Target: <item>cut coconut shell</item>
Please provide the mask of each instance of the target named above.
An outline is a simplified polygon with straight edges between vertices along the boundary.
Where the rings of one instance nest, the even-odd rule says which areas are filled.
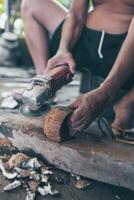
[[[72,138],[71,134],[71,130],[69,126],[68,120],[69,116],[73,113],[73,110],[67,107],[58,107],[50,110],[47,114],[44,119],[45,122],[44,127],[44,132],[47,137],[48,138],[56,142],[62,142],[68,140],[70,140]]]

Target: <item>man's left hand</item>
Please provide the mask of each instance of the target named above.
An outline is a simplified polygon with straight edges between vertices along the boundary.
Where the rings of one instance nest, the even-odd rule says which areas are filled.
[[[72,128],[74,133],[77,132],[78,132],[88,127],[98,116],[103,110],[109,101],[109,99],[108,97],[102,89],[99,88],[80,96],[70,105],[70,108],[74,110],[74,112],[72,115],[70,120],[71,124],[71,128]]]

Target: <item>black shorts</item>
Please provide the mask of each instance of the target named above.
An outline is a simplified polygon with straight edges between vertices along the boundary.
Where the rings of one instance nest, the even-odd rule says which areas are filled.
[[[72,54],[76,63],[78,71],[82,71],[84,68],[88,68],[94,75],[98,75],[102,77],[102,78],[106,78],[112,67],[118,54],[123,43],[127,35],[127,33],[119,34],[112,34],[106,33],[103,31],[98,31],[84,27],[81,35],[79,39],[76,43],[72,50]],[[59,46],[61,35],[62,25],[63,27],[63,21],[58,27],[54,33],[51,40],[50,45],[50,55],[51,57],[56,54],[57,50]],[[134,86],[134,76],[128,80],[124,87],[126,89],[131,87]]]

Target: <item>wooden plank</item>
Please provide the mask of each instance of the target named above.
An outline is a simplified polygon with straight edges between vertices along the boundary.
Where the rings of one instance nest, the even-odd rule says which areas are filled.
[[[128,188],[134,190],[134,148],[133,146],[102,139],[101,137],[90,134],[86,134],[82,133],[78,135],[75,139],[61,144],[54,143],[46,139],[43,132],[43,118],[29,118],[16,114],[0,112],[0,136],[6,135],[13,143],[16,146],[21,150],[31,150],[40,155],[50,163],[54,165],[63,170],[93,179],[107,183]]]

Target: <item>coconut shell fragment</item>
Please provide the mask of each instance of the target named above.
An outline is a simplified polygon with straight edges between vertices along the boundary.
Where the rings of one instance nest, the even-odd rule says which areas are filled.
[[[72,138],[71,135],[71,129],[69,128],[68,121],[69,116],[74,112],[69,108],[67,107],[58,107],[50,110],[47,114],[44,119],[45,124],[44,125],[44,132],[47,137],[48,138],[56,142],[60,142],[68,140]]]
[[[9,169],[14,169],[12,168],[18,167],[22,164],[21,163],[30,159],[28,156],[22,153],[20,153],[12,155],[8,162],[6,163],[6,167]]]
[[[31,192],[35,193],[36,192],[39,185],[39,183],[37,181],[33,180],[29,180],[28,183],[29,188]]]
[[[91,185],[91,182],[89,180],[82,178],[80,178],[80,179],[76,181],[76,185],[75,185],[77,189],[83,189]]]
[[[12,142],[7,138],[6,137],[4,138],[0,138],[0,146],[10,146],[11,147],[12,146]]]

